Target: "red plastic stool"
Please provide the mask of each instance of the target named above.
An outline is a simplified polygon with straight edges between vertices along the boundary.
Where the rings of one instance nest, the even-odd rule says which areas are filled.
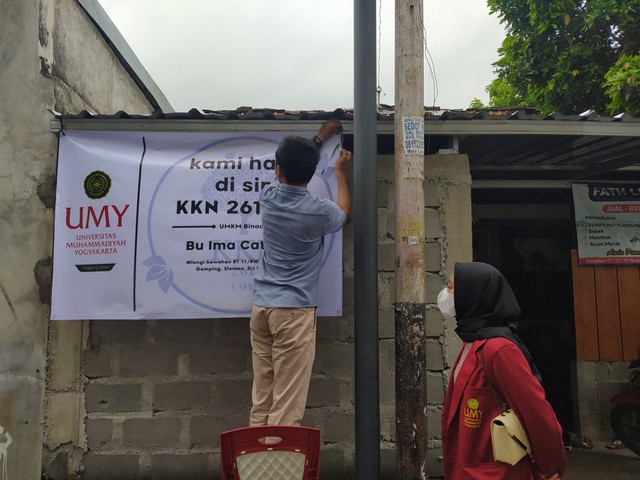
[[[223,480],[319,480],[320,429],[297,426],[272,425],[242,428],[228,431],[221,433],[221,463]]]

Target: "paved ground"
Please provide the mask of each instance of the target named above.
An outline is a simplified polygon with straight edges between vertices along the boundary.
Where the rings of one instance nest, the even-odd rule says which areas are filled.
[[[640,457],[627,449],[617,450],[610,450],[605,448],[605,443],[595,443],[593,449],[584,449],[574,448],[567,452],[568,467],[562,480],[640,480]]]

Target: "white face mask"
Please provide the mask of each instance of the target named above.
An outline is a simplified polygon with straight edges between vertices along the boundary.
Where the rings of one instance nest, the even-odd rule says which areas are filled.
[[[439,294],[437,299],[437,303],[440,310],[445,316],[451,317],[455,317],[456,315],[454,300],[454,294],[449,292],[446,286]]]

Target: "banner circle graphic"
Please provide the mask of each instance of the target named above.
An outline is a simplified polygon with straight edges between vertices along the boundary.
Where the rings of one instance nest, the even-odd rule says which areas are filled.
[[[84,181],[84,190],[87,197],[94,200],[104,198],[109,193],[112,183],[111,179],[107,173],[97,170],[88,174]]]

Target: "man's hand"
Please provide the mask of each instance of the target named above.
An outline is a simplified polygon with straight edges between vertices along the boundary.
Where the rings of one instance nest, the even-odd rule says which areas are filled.
[[[350,196],[347,184],[347,174],[352,162],[353,156],[352,152],[348,150],[342,149],[338,158],[335,164],[337,184],[338,189],[336,202],[346,216],[345,224],[351,223],[352,218],[352,212]]]
[[[346,176],[351,165],[353,159],[353,155],[351,151],[344,149],[342,149],[338,158],[335,164],[335,168],[337,173],[342,174]]]
[[[316,136],[324,143],[335,135],[339,133],[343,128],[340,120],[336,119],[329,119],[324,122],[320,128]]]

